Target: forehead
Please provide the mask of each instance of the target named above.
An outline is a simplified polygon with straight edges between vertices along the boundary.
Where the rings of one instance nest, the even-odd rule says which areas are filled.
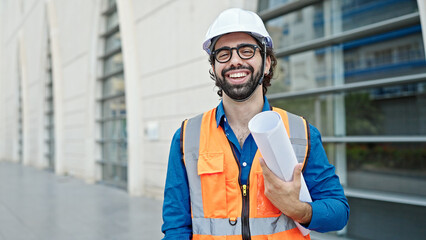
[[[215,48],[216,49],[226,46],[231,47],[235,47],[242,43],[244,43],[257,44],[256,40],[250,35],[246,33],[240,32],[236,32],[238,33],[230,33],[220,37],[216,43]]]

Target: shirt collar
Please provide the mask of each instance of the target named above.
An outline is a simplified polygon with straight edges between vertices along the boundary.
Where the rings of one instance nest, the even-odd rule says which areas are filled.
[[[217,127],[219,127],[219,125],[222,125],[226,118],[224,109],[223,104],[223,100],[222,100],[217,107],[216,112],[216,117]],[[272,110],[272,109],[265,95],[264,97],[264,105],[262,111],[267,111]]]

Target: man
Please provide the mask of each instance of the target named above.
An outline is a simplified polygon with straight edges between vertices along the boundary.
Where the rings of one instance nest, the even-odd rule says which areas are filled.
[[[330,165],[324,151],[318,130],[302,118],[279,109],[271,108],[265,96],[276,62],[272,49],[272,41],[261,19],[255,13],[238,9],[228,9],[221,13],[209,29],[203,47],[210,56],[211,75],[219,89],[218,93],[222,98],[221,103],[214,109],[184,122],[173,138],[170,153],[164,197],[162,230],[165,234],[164,240],[179,239],[188,239],[310,239],[309,235],[303,236],[293,221],[297,222],[309,229],[321,232],[340,230],[346,225],[349,213],[349,207],[338,178],[335,174],[334,167]],[[262,159],[253,138],[248,129],[248,121],[259,112],[273,109],[282,115],[285,126],[291,128],[290,135],[299,134],[298,144],[291,145],[297,150],[300,164],[296,165],[292,182],[283,182],[271,172]],[[299,201],[300,184],[302,171],[313,202],[307,203]]]

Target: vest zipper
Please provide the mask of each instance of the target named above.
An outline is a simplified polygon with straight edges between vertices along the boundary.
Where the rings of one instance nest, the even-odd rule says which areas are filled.
[[[249,192],[248,185],[242,185],[242,239],[245,240],[249,240],[251,239],[249,221]]]
[[[241,182],[241,166],[239,161],[236,155],[233,147],[231,142],[228,139],[233,155],[239,169],[239,173],[238,182],[241,190],[242,198],[242,210],[241,214],[242,228],[242,239],[245,240],[251,240],[250,228],[249,223],[249,206],[250,208],[249,201],[249,184],[245,185],[247,184],[242,185]],[[248,184],[250,177],[250,172],[248,178]]]

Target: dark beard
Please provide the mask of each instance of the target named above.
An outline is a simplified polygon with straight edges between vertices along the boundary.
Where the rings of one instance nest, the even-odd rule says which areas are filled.
[[[251,96],[251,95],[257,87],[258,81],[261,76],[260,71],[254,77],[254,71],[253,67],[249,66],[241,66],[236,68],[234,67],[222,70],[220,78],[216,73],[216,85],[225,92],[227,96],[228,96],[232,99],[237,101],[241,101],[245,100]],[[248,69],[251,73],[251,78],[245,83],[237,85],[232,85],[225,80],[225,74],[229,71],[238,69]]]

